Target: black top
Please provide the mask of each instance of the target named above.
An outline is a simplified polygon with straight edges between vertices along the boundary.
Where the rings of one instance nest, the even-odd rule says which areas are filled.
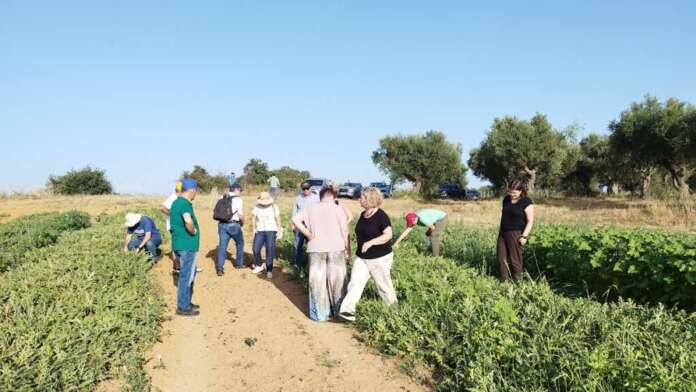
[[[363,211],[360,216],[355,229],[357,240],[357,247],[356,256],[363,259],[374,259],[385,256],[392,252],[391,241],[381,245],[374,245],[368,249],[366,253],[362,254],[362,247],[364,243],[382,235],[384,230],[392,225],[388,216],[383,210],[379,209],[369,218],[365,218]]]
[[[509,195],[503,199],[502,207],[502,215],[500,227],[500,232],[519,231],[523,231],[526,225],[527,221],[526,215],[524,211],[526,207],[533,204],[532,200],[527,197],[520,198],[516,203],[513,204]]]

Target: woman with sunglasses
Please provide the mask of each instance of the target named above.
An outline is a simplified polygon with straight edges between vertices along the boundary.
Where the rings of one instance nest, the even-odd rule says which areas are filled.
[[[523,275],[523,247],[527,244],[528,238],[533,226],[534,218],[534,206],[532,200],[527,196],[523,183],[517,180],[511,183],[502,204],[501,222],[497,245],[497,256],[499,267],[499,278],[502,283],[512,279],[516,281]]]

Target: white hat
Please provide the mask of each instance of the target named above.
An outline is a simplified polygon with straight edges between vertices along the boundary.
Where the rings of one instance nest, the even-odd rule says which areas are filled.
[[[132,227],[138,224],[142,218],[142,214],[132,213],[128,213],[125,218],[126,220],[125,227]]]

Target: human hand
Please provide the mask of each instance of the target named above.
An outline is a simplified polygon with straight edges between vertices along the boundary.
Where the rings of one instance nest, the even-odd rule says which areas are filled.
[[[127,252],[129,251],[127,246],[124,246],[123,248],[123,252],[125,253],[129,253]]]
[[[367,252],[372,246],[372,244],[369,240],[368,242],[365,242],[362,247],[362,252],[363,254]]]
[[[526,245],[528,241],[527,238],[523,237],[520,237],[518,241],[520,245],[524,246]]]

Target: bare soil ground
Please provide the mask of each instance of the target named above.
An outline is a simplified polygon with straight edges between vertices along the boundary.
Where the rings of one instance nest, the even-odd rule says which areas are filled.
[[[197,263],[205,270],[196,277],[194,301],[201,306],[201,316],[191,318],[174,316],[176,286],[170,271],[171,263],[166,257],[152,271],[168,304],[167,319],[164,323],[161,341],[152,348],[146,370],[152,378],[153,387],[162,391],[231,391],[240,390],[265,391],[416,391],[429,389],[399,372],[397,360],[382,356],[361,344],[349,326],[334,322],[316,323],[307,318],[307,290],[278,269],[272,281],[251,273],[249,269],[235,270],[228,255],[225,277],[216,277],[214,263],[218,239],[216,223],[211,219],[215,196],[199,196],[194,205],[201,224],[202,241]],[[538,205],[537,214],[541,220],[549,222],[584,222],[634,227],[661,227],[693,230],[693,215],[688,211],[682,213],[663,204],[615,200],[570,199],[562,201],[546,201]],[[0,222],[36,212],[80,209],[93,215],[157,207],[164,197],[104,196],[100,197],[53,197],[37,199],[0,199]],[[499,200],[475,202],[431,202],[448,212],[452,221],[489,226],[497,224],[499,219]],[[392,215],[399,215],[427,204],[411,200],[386,200],[383,208]],[[292,197],[281,197],[279,205],[284,212],[290,209]],[[245,212],[250,212],[255,198],[245,196]],[[251,238],[247,230],[246,257],[249,263]],[[346,201],[357,215],[361,207],[355,201]],[[227,253],[233,254],[234,247],[231,243]]]

